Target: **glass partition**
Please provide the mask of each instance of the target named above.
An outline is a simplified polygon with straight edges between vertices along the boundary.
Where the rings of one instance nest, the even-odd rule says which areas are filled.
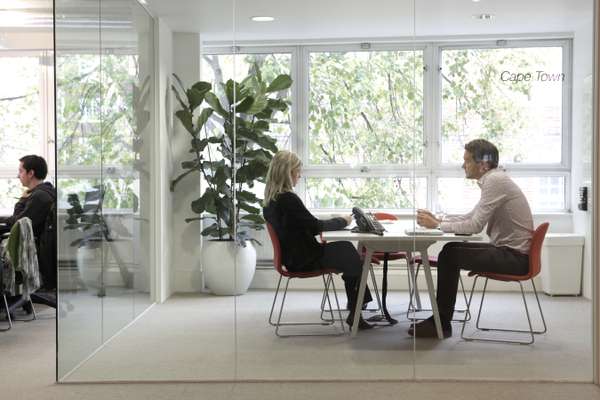
[[[106,361],[102,352],[93,355],[154,302],[152,289],[152,266],[150,225],[153,219],[151,197],[153,150],[154,81],[153,20],[136,1],[83,1],[75,8],[73,2],[57,0],[55,6],[56,16],[56,89],[59,267],[58,376],[60,380],[111,379],[110,368],[98,375],[90,372]]]
[[[327,240],[318,259],[310,261],[310,250],[303,254],[305,264],[291,265],[289,271],[277,272],[279,256],[291,263],[292,247],[304,245],[290,242],[293,231],[311,230],[297,220],[282,195],[272,200],[262,216],[271,224],[272,232],[253,227],[254,213],[264,206],[266,166],[254,158],[256,149],[270,159],[277,150],[292,151],[302,163],[293,191],[311,214],[322,221],[350,214],[353,207],[360,207],[367,211],[413,214],[413,207],[426,207],[426,178],[413,171],[424,164],[423,131],[423,51],[413,45],[412,1],[386,2],[357,14],[348,2],[329,2],[324,9],[313,2],[301,6],[293,1],[248,3],[237,1],[235,11],[235,44],[233,51],[204,43],[216,59],[234,64],[227,76],[235,79],[234,101],[239,113],[235,135],[242,149],[237,152],[238,204],[242,217],[237,227],[238,235],[250,230],[257,256],[255,277],[247,293],[236,298],[237,342],[237,379],[244,379],[383,379],[406,379],[413,376],[412,357],[413,341],[404,334],[409,325],[406,318],[407,296],[406,259],[396,260],[390,264],[388,305],[400,322],[396,326],[381,321],[375,329],[359,332],[356,338],[349,337],[349,298],[363,270],[359,255],[364,249],[357,240]],[[368,280],[372,299],[363,313],[365,319],[379,316],[380,294],[373,285],[381,287],[382,269],[380,264],[373,267],[375,281]],[[318,271],[327,268],[338,269],[332,276],[338,297],[333,295],[327,274],[304,279],[299,271]],[[340,258],[355,255],[357,260],[348,265],[326,257],[340,242],[352,243],[338,254]],[[239,247],[238,274],[242,273],[245,248]],[[263,172],[249,185],[250,169]],[[278,160],[279,169],[296,162]],[[338,301],[342,313],[335,311]]]
[[[384,1],[371,8],[358,1],[204,1],[172,4],[149,0],[155,20],[135,1],[84,0],[74,9],[72,1],[56,0],[57,149],[59,212],[59,379],[67,381],[166,381],[451,379],[592,381],[592,371],[590,211],[578,196],[584,187],[591,193],[592,127],[592,1],[540,3],[528,0],[520,8],[474,1],[448,6],[438,1]],[[482,278],[469,299],[474,279],[461,270],[453,319],[441,321],[445,340],[421,334],[413,325],[433,315],[439,272],[449,261],[439,254],[447,243],[490,243],[484,225],[467,236],[418,229],[418,209],[428,209],[435,220],[449,221],[477,207],[483,190],[465,164],[465,144],[478,137],[492,142],[499,149],[499,164],[531,207],[534,228],[548,221],[551,227],[541,248],[541,273],[534,279],[548,329],[527,346],[471,341],[466,336],[490,334],[476,330],[483,290]],[[290,248],[281,213],[270,217],[263,211],[268,165],[278,150],[295,152],[302,165],[289,174],[299,201],[319,220],[347,217],[356,206],[371,214],[386,232],[351,235],[341,221],[328,225],[335,233],[308,229],[306,236],[322,253],[300,268],[285,268]],[[480,325],[499,323],[501,329],[529,327],[518,283],[489,281]],[[350,332],[348,302],[363,272],[372,297],[361,312],[365,322],[355,335]],[[530,281],[525,283],[528,312],[535,329],[542,323]],[[325,259],[325,247],[351,241],[351,246]],[[336,270],[330,281],[327,274],[294,275],[332,267]],[[493,339],[521,339],[524,335],[502,332]],[[5,180],[6,190],[16,190],[14,181]],[[307,228],[291,224],[295,234]],[[371,249],[378,253],[363,262]]]
[[[533,215],[533,229],[548,221],[550,225],[541,249],[541,272],[534,279],[545,322],[541,316],[531,282],[523,280],[528,310],[524,305],[519,283],[488,280],[478,277],[468,315],[464,311],[466,299],[461,284],[468,298],[475,280],[462,270],[454,311],[451,337],[442,341],[418,339],[416,349],[416,377],[420,379],[592,380],[591,277],[591,243],[583,240],[590,237],[590,211],[582,210],[577,195],[581,187],[590,187],[592,147],[588,146],[592,123],[591,76],[593,69],[592,1],[543,3],[531,0],[520,3],[519,7],[488,2],[466,2],[451,9],[429,1],[417,3],[415,22],[417,40],[427,38],[425,64],[430,67],[425,79],[429,90],[425,118],[431,125],[426,139],[429,144],[428,206],[447,220],[476,208],[494,210],[481,241],[516,247],[517,236],[484,235],[519,213],[516,224],[526,224],[525,206],[509,210],[502,218],[492,202],[483,207],[477,202],[490,190],[489,181],[470,170],[464,145],[475,139],[486,139],[499,149],[499,166],[516,186],[519,194],[495,179],[495,186],[505,188],[498,195],[498,204],[511,204],[518,195],[525,198]],[[458,251],[449,250],[438,258],[438,269],[447,271]],[[557,271],[564,271],[572,280],[570,289],[556,287]],[[487,328],[526,330],[522,333],[487,330]],[[500,342],[505,340],[535,343],[523,346]],[[444,246],[441,242],[431,248],[437,255]],[[487,266],[480,266],[484,271],[495,262],[490,255]],[[447,292],[437,303],[449,302]],[[548,331],[530,335],[529,320],[534,331]],[[492,339],[499,342],[483,342],[476,339]],[[449,287],[442,277],[438,284]],[[474,260],[462,260],[467,266]],[[527,247],[522,252],[536,251]],[[467,237],[457,241],[473,241]],[[563,260],[558,256],[571,254]],[[464,334],[462,322],[466,317]]]

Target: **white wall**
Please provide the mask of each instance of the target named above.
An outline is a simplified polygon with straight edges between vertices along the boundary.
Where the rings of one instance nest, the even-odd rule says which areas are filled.
[[[592,297],[592,244],[591,240],[592,230],[592,201],[591,196],[592,186],[592,101],[593,83],[592,79],[593,67],[593,21],[590,13],[590,18],[575,31],[573,43],[573,87],[572,128],[572,186],[571,200],[573,216],[573,224],[574,232],[582,234],[586,237],[584,248],[583,284],[583,295],[588,298]],[[589,195],[588,202],[588,211],[581,211],[577,209],[579,197],[578,190],[580,186],[587,186]]]
[[[172,250],[171,262],[173,274],[172,288],[173,292],[196,292],[202,290],[203,286],[200,264],[200,223],[186,223],[184,219],[193,216],[190,206],[191,202],[199,197],[200,191],[200,176],[192,174],[180,181],[173,194],[172,231],[170,238],[171,252]],[[195,33],[183,33],[175,32],[173,36],[173,70],[183,82],[184,86],[188,87],[200,79],[200,36]],[[170,140],[173,172],[170,179],[174,179],[181,171],[180,162],[189,159],[189,147],[191,138],[179,122],[175,121],[173,134]],[[176,110],[179,106],[174,99],[172,109]]]
[[[155,22],[156,92],[156,103],[157,107],[156,130],[157,136],[155,154],[155,169],[152,175],[156,177],[155,187],[157,188],[155,195],[155,255],[158,265],[157,283],[155,287],[159,295],[154,299],[158,302],[164,302],[172,293],[172,275],[171,258],[172,248],[169,243],[172,236],[173,200],[168,188],[172,171],[172,164],[169,144],[172,131],[167,103],[170,78],[173,68],[172,33],[170,29],[162,19],[158,18]]]

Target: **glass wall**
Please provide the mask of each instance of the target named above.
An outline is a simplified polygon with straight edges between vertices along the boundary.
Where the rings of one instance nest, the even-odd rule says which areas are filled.
[[[591,204],[578,199],[580,187],[592,188],[592,1],[522,2],[519,7],[466,0],[450,8],[442,1],[384,1],[368,8],[362,1],[298,2],[287,0],[173,2],[148,1],[159,19],[153,21],[137,3],[128,0],[85,2],[85,18],[57,0],[57,150],[61,207],[61,316],[59,320],[59,375],[73,381],[166,380],[170,381],[423,379],[569,381],[592,381],[592,277]],[[483,175],[467,175],[465,144],[479,138],[492,142],[499,150],[499,169],[529,204],[535,228],[547,221],[551,224],[541,252],[541,272],[535,280],[544,322],[530,281],[524,282],[527,310],[517,282],[490,281],[484,290],[481,277],[469,303],[474,278],[462,268],[452,320],[442,320],[443,340],[412,327],[434,314],[439,270],[452,267],[440,252],[448,242],[487,244],[490,219],[465,235],[418,231],[417,209],[428,209],[436,219],[448,221],[481,206]],[[290,272],[280,268],[276,236],[266,230],[263,199],[269,162],[278,150],[292,150],[303,163],[294,192],[310,213],[323,220],[349,215],[354,206],[372,213],[386,231],[384,237],[323,232],[318,242],[352,241],[357,256],[372,262],[372,270],[360,268],[373,297],[361,313],[372,328],[349,333],[345,280],[333,274],[341,312],[331,316],[327,305],[337,301],[320,276],[286,279]],[[151,223],[167,245],[158,267],[163,300],[67,376],[71,370],[114,336],[152,303]],[[477,327],[498,324],[501,329],[528,329],[528,314],[535,330],[545,323],[548,331],[534,335],[535,343],[525,346],[467,340],[490,333]],[[166,202],[155,208],[150,201],[153,164],[161,171],[159,193]],[[490,338],[529,340],[523,333],[502,332]],[[568,289],[556,288],[557,274],[563,284],[565,267],[573,281]],[[154,81],[160,126],[153,128]],[[157,138],[159,161],[152,157],[152,138]],[[370,261],[366,250],[379,251]],[[481,318],[478,310],[487,289]]]
[[[150,228],[153,220],[152,194],[154,123],[154,71],[153,20],[136,1],[82,1],[76,6],[71,2],[57,0],[55,5],[56,19],[56,90],[59,263],[58,378],[68,380],[73,369],[130,323],[153,303],[152,237]]]
[[[582,209],[577,194],[581,187],[591,187],[591,148],[584,144],[589,142],[592,102],[590,98],[593,48],[592,1],[546,3],[542,10],[537,1],[524,1],[517,7],[508,3],[468,2],[457,8],[432,7],[430,2],[418,2],[415,16],[417,37],[434,36],[441,39],[426,44],[426,64],[433,66],[427,75],[431,85],[429,106],[425,108],[425,119],[430,121],[430,207],[436,212],[450,216],[463,214],[478,206],[479,197],[486,191],[485,175],[478,181],[462,168],[465,143],[480,137],[491,142],[499,149],[499,166],[525,196],[533,215],[533,229],[550,222],[542,250],[541,274],[534,279],[543,313],[543,321],[530,281],[523,281],[528,309],[524,305],[518,283],[488,280],[484,298],[484,278],[478,279],[470,309],[470,318],[462,335],[466,338],[521,341],[525,343],[533,339],[529,333],[483,330],[478,328],[529,330],[529,318],[534,330],[547,332],[533,335],[535,342],[527,346],[495,342],[467,341],[461,337],[464,298],[459,284],[451,338],[434,345],[429,339],[417,340],[415,375],[426,379],[495,379],[592,381],[591,246],[591,212]],[[560,270],[568,271],[571,287],[558,289],[555,280]],[[473,279],[463,270],[462,279],[467,295],[473,286]],[[568,253],[577,256],[561,261],[559,257]],[[486,234],[482,241],[491,241]]]

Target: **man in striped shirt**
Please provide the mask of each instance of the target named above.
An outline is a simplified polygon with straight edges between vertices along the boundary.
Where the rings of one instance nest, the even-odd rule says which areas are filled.
[[[427,210],[417,210],[417,221],[419,225],[429,228],[438,228],[445,232],[461,234],[478,234],[487,225],[486,232],[490,239],[490,243],[452,242],[446,244],[438,256],[437,299],[444,337],[450,337],[452,333],[451,321],[453,317],[460,271],[462,269],[472,271],[519,275],[527,275],[529,266],[529,249],[533,232],[533,220],[529,205],[522,191],[504,171],[498,168],[499,155],[496,146],[484,139],[477,139],[465,144],[463,168],[467,179],[476,179],[481,191],[481,197],[474,209],[465,215],[440,219]],[[409,328],[409,334],[418,337],[437,337],[433,316]]]

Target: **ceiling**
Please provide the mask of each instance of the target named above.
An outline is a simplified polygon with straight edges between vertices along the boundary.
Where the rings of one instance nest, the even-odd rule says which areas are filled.
[[[330,38],[366,38],[426,36],[520,34],[529,33],[572,32],[584,24],[592,24],[593,0],[481,0],[477,3],[470,0],[259,0],[147,0],[149,8],[154,15],[163,18],[173,31],[200,32],[206,41],[234,40],[304,40]],[[266,15],[276,17],[275,22],[259,23],[251,21],[250,16]],[[482,13],[494,14],[494,18],[489,21],[476,20],[473,16]]]

